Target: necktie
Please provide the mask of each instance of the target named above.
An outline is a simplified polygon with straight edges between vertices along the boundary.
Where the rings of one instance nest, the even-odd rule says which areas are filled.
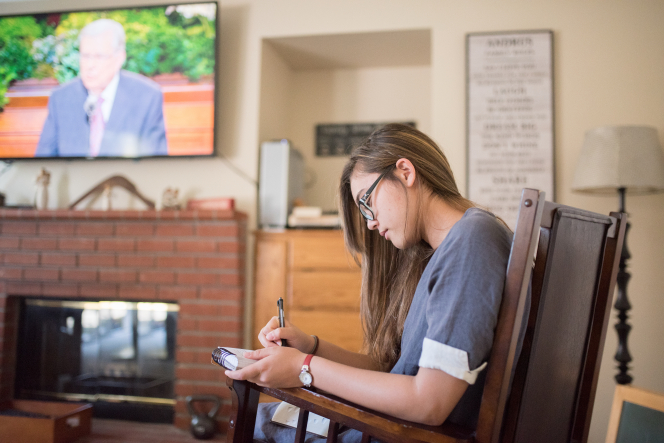
[[[99,154],[105,126],[102,110],[102,104],[104,99],[100,96],[97,100],[94,110],[90,119],[90,154],[93,158],[99,155]]]

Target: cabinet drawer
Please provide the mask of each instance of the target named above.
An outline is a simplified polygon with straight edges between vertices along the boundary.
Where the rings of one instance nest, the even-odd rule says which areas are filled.
[[[355,352],[359,352],[362,345],[363,332],[362,331],[359,312],[337,312],[313,311],[304,311],[292,310],[289,317],[291,322],[306,333],[316,335],[322,339],[333,343],[345,349]]]
[[[327,310],[346,310],[359,311],[360,305],[361,273],[349,271],[292,271],[290,275],[292,292],[291,309],[310,310],[322,309]]]
[[[290,263],[291,269],[306,269],[317,268],[340,269],[359,269],[350,253],[346,251],[342,235],[340,232],[338,237],[296,237],[291,239]]]

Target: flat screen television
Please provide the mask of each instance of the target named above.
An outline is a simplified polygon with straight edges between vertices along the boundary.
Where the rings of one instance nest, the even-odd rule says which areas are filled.
[[[0,17],[0,159],[98,159],[211,156],[215,154],[215,89],[218,69],[217,48],[219,26],[217,2],[209,2],[99,10],[67,11]]]

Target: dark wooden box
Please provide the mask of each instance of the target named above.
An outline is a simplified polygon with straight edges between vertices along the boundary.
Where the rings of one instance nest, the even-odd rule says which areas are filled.
[[[17,443],[65,443],[72,442],[81,437],[91,433],[92,405],[79,403],[55,402],[20,400],[12,400],[0,403],[0,411],[13,410],[29,413],[47,415],[47,418],[26,417],[7,415],[0,415],[0,434],[2,441]]]

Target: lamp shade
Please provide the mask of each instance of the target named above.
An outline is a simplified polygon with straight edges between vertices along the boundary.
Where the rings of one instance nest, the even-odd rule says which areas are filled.
[[[614,194],[622,187],[629,194],[643,194],[664,192],[664,155],[658,140],[657,130],[653,127],[635,126],[604,126],[587,131],[575,174],[572,189],[579,192],[606,194]]]

